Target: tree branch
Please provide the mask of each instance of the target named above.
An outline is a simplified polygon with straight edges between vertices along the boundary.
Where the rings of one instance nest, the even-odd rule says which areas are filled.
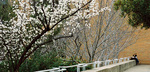
[[[43,20],[39,17],[38,18],[44,27],[45,29],[46,27]]]
[[[63,36],[52,39],[42,43],[38,45],[37,44],[37,48],[36,46],[32,51],[28,53],[26,57],[25,56],[24,60],[27,58],[40,47],[43,45],[44,45],[53,41],[54,40],[63,39],[61,38],[66,38],[73,37],[73,34],[68,36]]]
[[[48,25],[47,21],[46,17],[47,19],[45,12],[43,8],[43,4],[41,7],[42,11],[44,14],[44,18],[47,25]]]

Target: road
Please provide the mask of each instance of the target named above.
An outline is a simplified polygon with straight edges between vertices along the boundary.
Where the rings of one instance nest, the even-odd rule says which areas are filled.
[[[135,66],[123,72],[150,72],[150,65],[139,65]]]

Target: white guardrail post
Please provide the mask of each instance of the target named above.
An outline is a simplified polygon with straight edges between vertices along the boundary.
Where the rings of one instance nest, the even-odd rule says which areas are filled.
[[[97,68],[101,66],[99,65],[103,62],[101,61],[97,61],[93,62],[93,68]]]
[[[106,60],[105,62],[105,66],[111,64],[109,63],[113,60]]]
[[[85,71],[86,69],[87,64],[78,64],[77,68],[77,72],[80,72],[80,68],[82,67],[82,70]]]
[[[87,64],[78,64],[77,67],[77,72],[80,72],[80,68],[81,66],[83,71],[86,70],[86,68]]]
[[[82,69],[83,69],[84,72],[86,70],[86,66],[89,66],[86,64],[84,64]]]
[[[127,61],[127,57],[126,58],[125,56],[124,61]]]
[[[114,64],[118,62],[118,59],[114,59],[113,61],[113,65]]]
[[[123,58],[121,58],[120,57],[119,62],[122,62]]]
[[[103,62],[99,61],[98,62],[97,68],[98,67],[100,67],[100,64]]]
[[[106,67],[108,61],[106,59],[105,64]]]
[[[94,63],[93,61],[93,68],[96,68],[96,62],[97,64],[96,60]]]
[[[108,60],[108,65],[110,65],[110,62],[113,60]]]
[[[107,59],[105,62],[105,67],[107,64]]]
[[[78,64],[77,68],[77,72],[80,72],[80,64]]]
[[[128,57],[127,59],[129,62],[130,58],[130,57]]]

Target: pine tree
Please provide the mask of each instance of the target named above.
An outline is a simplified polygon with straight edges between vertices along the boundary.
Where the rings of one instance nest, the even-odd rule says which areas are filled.
[[[128,16],[129,19],[128,20],[129,24],[134,27],[136,27],[140,26],[142,28],[146,28],[146,29],[150,28],[150,19],[149,21],[150,17],[150,0],[118,0],[113,4],[115,5],[115,9],[117,10],[121,10],[122,12],[122,16]]]

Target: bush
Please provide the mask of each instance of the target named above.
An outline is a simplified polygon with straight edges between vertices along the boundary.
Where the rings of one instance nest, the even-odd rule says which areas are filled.
[[[75,65],[79,63],[84,63],[80,60],[76,60],[68,59],[66,60],[65,58],[65,60],[57,56],[57,52],[56,54],[55,51],[52,51],[48,53],[46,53],[43,55],[41,55],[40,51],[38,51],[33,54],[35,55],[33,55],[27,59],[25,61],[21,66],[19,69],[19,72],[32,72],[42,70],[48,69],[52,69],[53,67],[66,66]],[[0,65],[0,72],[9,72],[13,71],[11,68],[10,61],[3,61]],[[77,68],[75,67],[71,68],[68,68],[66,72],[76,72],[77,70]],[[92,68],[91,66],[87,66],[86,69],[90,69]],[[82,70],[81,68],[80,70]]]
[[[43,55],[40,55],[40,52],[37,52],[28,59],[26,59],[26,60],[21,66],[19,70],[21,72],[32,72],[40,70],[49,69],[51,69],[53,67],[58,67],[61,63],[62,61],[63,60],[58,57],[57,58],[57,54],[53,52],[48,53]]]

